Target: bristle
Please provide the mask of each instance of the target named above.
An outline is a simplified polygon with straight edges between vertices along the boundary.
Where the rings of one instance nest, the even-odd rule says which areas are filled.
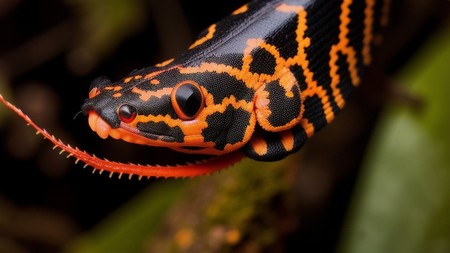
[[[113,178],[112,177],[114,173],[113,171],[110,171],[109,178]]]

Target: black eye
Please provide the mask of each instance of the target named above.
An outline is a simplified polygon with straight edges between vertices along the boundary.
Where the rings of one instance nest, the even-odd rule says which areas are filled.
[[[173,108],[179,117],[183,120],[190,120],[196,117],[203,107],[204,102],[202,93],[200,88],[198,84],[189,82],[184,82],[177,85],[172,92],[171,99]]]
[[[124,104],[119,107],[118,112],[119,118],[125,123],[129,123],[133,121],[136,117],[137,113],[137,109],[134,107],[130,105]]]

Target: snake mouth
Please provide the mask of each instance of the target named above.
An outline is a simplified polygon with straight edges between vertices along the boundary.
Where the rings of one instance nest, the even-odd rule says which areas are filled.
[[[192,162],[179,165],[162,165],[158,164],[152,165],[148,164],[144,165],[133,163],[126,163],[102,159],[83,150],[65,143],[34,123],[30,118],[14,105],[10,103],[0,94],[0,102],[17,114],[28,124],[34,128],[37,132],[43,136],[57,147],[61,148],[60,155],[64,152],[68,153],[67,158],[72,157],[76,158],[75,163],[81,162],[85,163],[84,167],[89,166],[93,167],[93,172],[98,171],[100,175],[104,171],[109,172],[109,177],[116,173],[120,179],[123,174],[127,174],[130,180],[135,175],[140,179],[143,177],[185,178],[209,174],[229,167],[243,159],[244,155],[240,152],[234,152],[227,155],[198,159]],[[100,129],[105,126],[98,122],[94,115],[89,124],[93,126],[103,134],[108,133],[107,129]],[[98,114],[96,117],[99,118]]]
[[[122,122],[119,128],[113,128],[92,109],[88,114],[88,122],[91,129],[99,135],[103,139],[110,137],[123,140],[127,142],[138,144],[154,146],[161,146],[169,140],[169,141],[174,138],[170,136],[154,134],[140,131],[139,129],[131,127],[126,124]]]

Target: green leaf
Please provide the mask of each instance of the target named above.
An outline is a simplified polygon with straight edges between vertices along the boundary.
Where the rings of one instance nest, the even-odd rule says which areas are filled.
[[[400,88],[407,89],[423,101],[423,108],[419,110],[398,105],[389,105],[381,119],[365,161],[340,244],[338,252],[349,253],[386,253],[393,252],[397,253],[450,252],[450,111],[450,31],[448,27],[426,44],[421,51],[395,79],[405,85]]]
[[[172,204],[180,197],[185,185],[185,181],[179,180],[171,180],[167,179],[157,183],[153,183],[150,187],[121,208],[114,212],[91,231],[74,240],[67,248],[64,252],[69,253],[93,253],[116,252],[145,252],[145,246],[146,239],[152,236],[159,228],[161,221],[164,220],[165,214]]]

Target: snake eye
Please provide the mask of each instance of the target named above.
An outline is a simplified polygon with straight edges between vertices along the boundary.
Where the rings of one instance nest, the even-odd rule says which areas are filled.
[[[177,115],[183,120],[191,120],[196,117],[203,107],[204,105],[204,99],[199,85],[195,83],[191,82],[184,82],[175,86],[172,92],[171,97],[172,105]]]
[[[118,112],[119,118],[125,123],[129,123],[133,121],[136,117],[137,113],[137,109],[134,107],[130,105],[124,104],[119,107]]]

